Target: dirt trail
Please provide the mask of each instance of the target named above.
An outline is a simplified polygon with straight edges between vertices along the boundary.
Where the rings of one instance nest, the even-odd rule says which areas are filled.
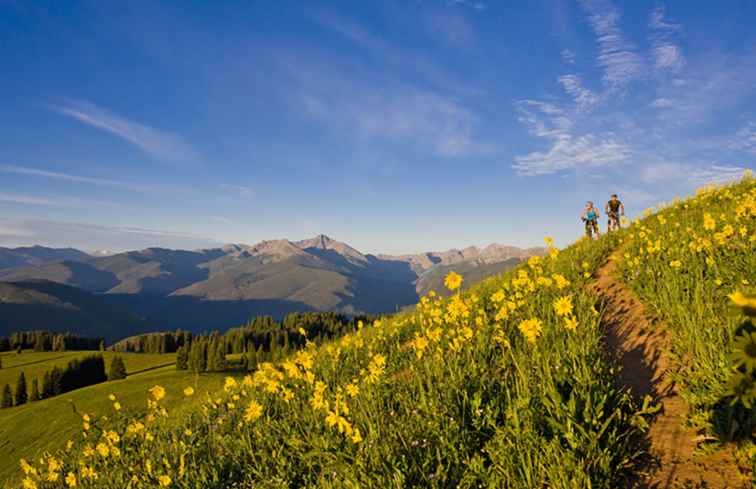
[[[615,252],[605,266],[598,270],[592,289],[604,302],[605,310],[604,321],[609,349],[615,354],[622,367],[620,382],[630,388],[633,394],[640,398],[648,394],[662,407],[651,421],[647,439],[655,462],[640,478],[639,487],[659,489],[690,488],[744,488],[751,487],[739,472],[732,456],[722,451],[713,455],[701,456],[694,453],[697,446],[696,433],[682,426],[688,407],[678,393],[676,387],[666,374],[670,366],[666,353],[669,337],[662,324],[650,317],[642,304],[630,290],[614,277],[617,260],[621,259],[620,252]]]

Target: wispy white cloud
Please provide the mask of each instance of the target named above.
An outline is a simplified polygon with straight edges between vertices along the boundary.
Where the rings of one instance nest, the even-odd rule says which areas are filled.
[[[7,193],[0,193],[0,202],[15,204],[40,206],[59,207],[66,207],[62,202],[39,197],[19,194]]]
[[[405,143],[444,157],[455,157],[494,152],[496,147],[491,143],[481,140],[477,132],[478,119],[473,111],[467,108],[456,98],[428,88],[418,88],[389,80],[375,81],[369,78],[358,79],[348,74],[341,74],[335,69],[324,70],[322,66],[298,58],[286,67],[295,85],[286,93],[292,103],[305,114],[345,134],[363,141],[381,139],[385,141]]]
[[[744,151],[756,155],[756,123],[752,122],[749,122],[739,129],[730,143],[729,147],[734,150]]]
[[[551,147],[545,151],[535,151],[522,156],[516,156],[514,167],[519,174],[529,176],[545,175],[569,169],[607,166],[623,162],[631,156],[631,148],[611,133],[597,134],[592,133],[572,134],[573,122],[565,111],[553,104],[536,101],[527,100],[518,103],[519,120],[528,127],[530,132],[535,136],[552,140]]]
[[[447,4],[451,6],[457,6],[470,8],[478,11],[482,11],[486,9],[486,4],[483,2],[475,0],[447,0]]]
[[[114,180],[97,178],[83,176],[37,169],[12,165],[0,165],[0,172],[31,176],[71,182],[81,183],[104,187],[119,188],[135,191],[147,191],[144,187],[124,182]]]
[[[603,80],[611,89],[620,89],[634,79],[640,78],[643,74],[644,64],[643,58],[637,54],[635,46],[627,40],[618,24],[620,15],[616,8],[607,0],[581,0],[582,5],[589,15],[588,20],[596,36],[599,48],[598,63],[604,70]]]
[[[235,224],[234,221],[228,218],[221,216],[212,216],[211,219],[222,224],[228,225],[232,225]]]
[[[575,64],[576,60],[576,56],[574,52],[571,50],[566,48],[562,50],[560,54],[563,61],[568,64]]]
[[[658,108],[666,108],[671,107],[675,104],[674,103],[671,99],[661,97],[663,98],[658,98],[654,100],[651,104],[653,107]]]
[[[599,136],[592,134],[587,134],[576,137],[569,136],[556,140],[548,151],[536,151],[523,156],[516,156],[514,168],[521,174],[528,176],[546,175],[563,170],[585,167],[599,167],[618,164],[626,160],[631,156],[629,147],[620,141],[612,137]]]
[[[686,177],[689,182],[694,185],[721,184],[734,181],[742,177],[746,168],[734,166],[713,165],[707,168],[698,168],[691,171]]]
[[[221,189],[232,192],[243,198],[252,198],[255,194],[253,189],[251,187],[238,185],[226,184],[221,184],[220,187]]]
[[[652,11],[650,16],[649,25],[652,30],[651,40],[654,62],[657,69],[666,70],[677,71],[685,65],[685,60],[681,49],[675,39],[676,35],[680,32],[682,26],[665,19],[665,7],[659,6]]]
[[[84,208],[107,207],[119,207],[117,203],[100,201],[61,197],[52,198],[50,197],[42,197],[31,195],[2,192],[0,192],[0,203],[4,203],[17,205],[70,208]]]
[[[189,249],[216,247],[220,244],[218,241],[195,234],[176,231],[123,226],[110,226],[90,223],[57,221],[41,219],[16,219],[0,218],[0,245],[14,246],[38,244],[52,246],[71,246],[81,249],[104,249],[118,251],[151,247],[163,247]]]
[[[33,237],[34,233],[28,230],[23,229],[5,224],[0,224],[0,238],[4,237],[9,238],[22,238]]]
[[[361,49],[365,51],[381,63],[393,67],[395,71],[419,76],[438,89],[461,94],[478,93],[477,89],[471,87],[467,80],[456,78],[450,75],[444,66],[440,65],[432,59],[414,52],[405,46],[396,47],[349,18],[330,12],[320,11],[312,15],[313,20],[323,27],[348,39]],[[327,61],[333,62],[332,55]],[[378,78],[386,73],[380,73]]]
[[[580,112],[590,112],[599,101],[599,97],[590,90],[584,87],[580,76],[573,74],[559,76],[559,81],[567,93],[572,96],[575,102],[577,110]]]
[[[59,113],[72,118],[82,123],[112,134],[138,147],[158,160],[180,163],[196,162],[200,157],[193,147],[176,133],[160,130],[125,118],[87,101],[79,100],[67,100],[49,107]]]
[[[439,38],[444,42],[452,46],[468,48],[474,44],[475,38],[475,31],[470,23],[464,16],[457,12],[446,10],[434,10],[428,12],[426,16],[426,21],[430,31],[435,37]]]

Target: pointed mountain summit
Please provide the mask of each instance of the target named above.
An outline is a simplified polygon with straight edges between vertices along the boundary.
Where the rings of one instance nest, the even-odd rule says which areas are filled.
[[[314,250],[319,250],[325,252],[332,252],[339,255],[349,262],[356,265],[363,265],[369,262],[367,257],[360,252],[345,243],[333,239],[323,234],[321,234],[312,238],[296,242],[295,245],[305,251],[312,252],[326,259],[329,253],[318,253]]]

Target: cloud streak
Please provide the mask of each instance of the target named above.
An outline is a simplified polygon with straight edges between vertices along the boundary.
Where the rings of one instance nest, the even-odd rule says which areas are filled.
[[[220,184],[220,188],[223,190],[232,192],[243,198],[250,198],[254,197],[254,192],[252,188],[246,186],[226,184]]]
[[[575,102],[577,110],[580,112],[589,112],[599,103],[599,97],[590,90],[584,87],[583,86],[581,77],[574,74],[559,76],[559,81],[567,93],[572,96]]]
[[[737,131],[735,136],[729,145],[731,149],[735,150],[744,151],[751,154],[756,155],[756,123],[750,122]]]
[[[620,14],[608,0],[581,0],[582,7],[589,13],[589,22],[596,36],[599,49],[597,61],[604,71],[603,80],[611,89],[620,89],[633,80],[641,77],[645,65],[643,58],[637,54],[635,46],[627,40],[618,25]]]
[[[456,98],[428,88],[418,88],[390,80],[357,79],[347,74],[342,75],[332,66],[326,72],[321,65],[294,56],[286,67],[295,85],[286,93],[289,100],[304,114],[344,133],[363,141],[369,139],[381,139],[387,142],[406,143],[442,157],[461,157],[495,152],[495,145],[481,140],[477,132],[478,119],[475,114],[460,103]]]
[[[612,134],[597,134],[591,133],[573,134],[574,123],[568,114],[556,105],[537,101],[525,100],[517,104],[520,122],[527,126],[530,133],[535,136],[553,140],[550,148],[545,151],[535,151],[525,155],[515,157],[514,169],[522,176],[535,176],[551,174],[564,170],[585,167],[600,167],[625,162],[631,155],[631,148]]]
[[[50,106],[52,110],[82,123],[114,135],[134,145],[158,160],[179,163],[191,163],[199,160],[199,155],[190,144],[177,134],[157,129],[125,118],[87,101],[77,100],[67,100],[62,103]]]
[[[141,192],[148,191],[143,187],[119,181],[89,177],[77,175],[49,171],[26,167],[10,165],[0,165],[0,172],[31,176],[63,181],[87,184],[91,185],[114,188],[118,188]]]
[[[107,207],[119,207],[118,204],[110,202],[84,200],[67,198],[57,198],[41,197],[29,195],[12,193],[0,192],[0,203],[29,206],[55,207],[64,208],[84,208]]]
[[[0,245],[17,246],[37,244],[52,246],[71,246],[81,249],[90,250],[103,249],[121,251],[151,247],[160,247],[192,249],[218,247],[221,242],[199,235],[180,232],[136,227],[112,226],[88,223],[55,221],[40,219],[10,219],[0,218]]]
[[[681,26],[665,19],[665,12],[664,8],[660,6],[653,10],[650,16],[649,25],[652,30],[651,40],[652,46],[652,53],[656,68],[662,70],[679,71],[685,64],[685,60],[680,47],[675,41],[676,34],[680,32]]]

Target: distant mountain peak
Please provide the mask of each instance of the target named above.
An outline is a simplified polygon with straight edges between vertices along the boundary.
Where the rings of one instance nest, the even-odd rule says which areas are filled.
[[[319,234],[311,238],[295,242],[296,245],[303,249],[307,248],[311,248],[328,249],[330,244],[337,242],[325,234]]]
[[[363,263],[368,261],[367,257],[357,250],[345,243],[335,240],[324,234],[320,234],[312,238],[300,241],[293,244],[305,251],[315,249],[325,251],[331,251],[337,253],[346,259],[351,262],[359,262]]]

